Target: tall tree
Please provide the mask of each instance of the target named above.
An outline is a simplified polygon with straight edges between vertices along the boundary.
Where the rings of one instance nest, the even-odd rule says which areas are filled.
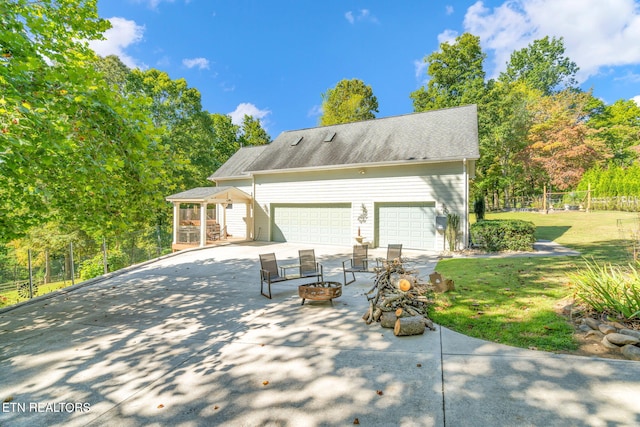
[[[217,113],[211,115],[215,135],[216,149],[219,154],[217,161],[219,163],[215,165],[214,169],[218,168],[236,152],[240,147],[238,136],[240,130],[239,126],[233,124],[231,116]]]
[[[323,102],[322,104],[323,114],[320,119],[320,125],[324,126],[328,125],[353,122],[365,120],[374,119],[375,115],[378,111],[378,102],[376,97],[374,96],[372,88],[359,79],[354,79],[348,80],[344,79],[337,83],[336,88],[328,89],[326,93],[322,94]]]
[[[564,190],[575,188],[585,171],[605,160],[608,156],[608,150],[602,141],[593,129],[589,128],[586,123],[591,113],[589,106],[593,105],[591,93],[580,92],[566,90],[557,94],[543,97],[535,104],[529,106],[532,115],[533,123],[528,132],[529,145],[524,153],[523,161],[532,168],[540,168],[545,172],[547,183],[557,190]]]
[[[579,67],[566,56],[562,37],[558,39],[546,37],[536,40],[526,48],[513,52],[507,65],[507,69],[501,74],[500,79],[507,82],[524,81],[531,87],[536,89],[547,95],[570,88],[575,88],[577,84],[575,77]]]
[[[265,145],[271,142],[270,136],[262,126],[260,120],[248,115],[244,115],[239,138],[243,146],[250,146]]]
[[[115,89],[123,96],[128,96],[129,94],[127,86],[131,76],[131,70],[115,55],[108,55],[110,56],[96,58],[94,65],[97,70],[105,77],[105,79],[110,86]]]
[[[611,151],[613,155],[611,162],[619,166],[627,166],[633,163],[638,157],[638,148],[640,148],[640,107],[632,100],[623,100],[621,99],[610,105],[603,106],[602,113],[591,117],[589,121],[589,126],[598,131],[599,135],[604,141]]]
[[[40,1],[10,0],[0,3],[0,122],[0,174],[4,178],[0,184],[0,240],[8,240],[25,234],[31,226],[40,225],[54,216],[77,222],[79,227],[114,229],[134,219],[136,213],[142,214],[148,206],[148,188],[162,177],[152,130],[137,105],[116,97],[93,66],[95,56],[84,41],[101,38],[110,23],[98,18],[95,0]]]
[[[163,185],[162,191],[166,194],[205,184],[206,178],[211,170],[202,157],[204,153],[213,153],[214,136],[209,115],[202,111],[201,96],[197,89],[189,87],[185,79],[172,80],[167,73],[156,69],[143,70],[133,69],[127,80],[126,92],[130,95],[147,100],[147,113],[160,134],[162,145],[167,147],[171,157],[165,166],[170,177]]]
[[[476,183],[478,189],[484,194],[502,194],[504,198],[504,206],[510,206],[512,197],[517,192],[527,192],[534,189],[531,182],[531,177],[525,175],[519,155],[528,145],[527,133],[531,124],[531,115],[529,111],[529,106],[542,96],[539,92],[529,87],[523,82],[514,83],[492,82],[483,103],[483,130],[480,134],[480,145],[481,157],[478,161]]]
[[[483,69],[483,62],[486,56],[482,51],[479,38],[469,33],[464,33],[456,38],[454,43],[445,42],[440,45],[440,50],[432,53],[423,60],[428,64],[427,73],[430,77],[427,88],[422,87],[410,94],[413,101],[413,105],[416,112],[476,103],[480,103],[485,87],[485,73]]]

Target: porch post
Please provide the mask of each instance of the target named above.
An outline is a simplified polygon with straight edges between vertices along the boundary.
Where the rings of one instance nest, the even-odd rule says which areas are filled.
[[[470,240],[469,237],[469,176],[467,164],[467,160],[465,157],[463,160],[463,168],[464,190],[464,203],[463,230],[463,243],[462,248],[455,248],[456,250],[465,248],[469,247]]]
[[[250,203],[246,203],[245,205],[246,209],[246,227],[245,236],[246,240],[253,240],[253,232],[252,234],[253,226],[252,227],[253,220],[251,211],[251,207]]]
[[[207,204],[208,203],[204,202],[200,204],[200,241],[199,246],[204,247],[206,243],[207,216]]]
[[[178,242],[179,219],[179,211],[180,203],[178,202],[173,202],[173,245],[177,244]]]

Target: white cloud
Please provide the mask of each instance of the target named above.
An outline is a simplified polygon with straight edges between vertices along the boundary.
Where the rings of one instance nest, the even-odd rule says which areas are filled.
[[[494,77],[505,68],[512,52],[524,48],[535,40],[546,36],[563,37],[566,56],[577,64],[580,69],[577,78],[581,82],[594,75],[598,74],[602,68],[640,63],[640,10],[634,0],[611,0],[604,2],[600,0],[509,0],[491,10],[485,7],[482,1],[478,1],[467,10],[464,21],[464,30],[480,37],[483,49],[493,51],[495,57],[494,70],[489,70],[489,74]]]
[[[375,16],[371,14],[370,10],[366,9],[361,9],[356,15],[351,11],[345,12],[345,17],[350,24],[354,24],[357,20],[359,22],[363,22],[378,23],[379,21]]]
[[[425,74],[429,64],[422,59],[420,60],[414,60],[415,77],[418,80],[424,79],[426,77]]]
[[[319,116],[323,114],[323,109],[322,105],[315,105],[311,107],[307,114],[307,117],[315,117]]]
[[[166,68],[170,66],[171,62],[170,58],[167,55],[163,55],[161,58],[156,61],[156,66],[160,67],[161,68]]]
[[[196,67],[201,70],[204,69],[209,69],[209,60],[206,60],[208,59],[201,57],[197,57],[199,58],[192,58],[190,59],[186,58],[182,60],[182,64],[186,67],[190,69]]]
[[[243,119],[246,114],[260,120],[264,126],[263,119],[272,112],[269,110],[261,110],[253,104],[249,103],[240,103],[233,112],[229,113],[231,117],[234,124],[238,125],[242,124]]]
[[[453,6],[449,5],[448,4],[445,8],[446,14],[449,15],[453,14],[454,13],[454,9]]]
[[[632,99],[639,107],[640,105],[640,95],[638,95],[634,97]]]
[[[135,2],[141,4],[139,3],[147,4],[149,8],[153,10],[157,10],[158,5],[162,3],[173,3],[176,1],[174,0],[134,0]],[[190,4],[192,0],[184,0],[184,4]]]
[[[446,30],[436,36],[437,37],[439,44],[445,43],[446,42],[451,43],[455,42],[456,37],[459,35],[457,31],[451,30]]]
[[[219,86],[225,92],[231,92],[235,91],[236,87],[235,85],[230,84],[226,82],[222,82]]]
[[[352,12],[350,11],[349,11],[345,13],[345,17],[349,23],[353,24],[355,20]]]
[[[155,10],[159,4],[163,2],[172,3],[175,1],[173,0],[136,0],[137,3],[145,3],[150,7],[148,8],[153,9]]]
[[[126,48],[141,41],[145,30],[144,26],[138,25],[133,21],[118,17],[113,17],[108,19],[111,23],[112,27],[104,33],[105,40],[99,40],[89,41],[89,46],[100,56],[116,55],[121,59],[124,64],[131,68],[146,68],[146,65],[140,62],[125,52]]]

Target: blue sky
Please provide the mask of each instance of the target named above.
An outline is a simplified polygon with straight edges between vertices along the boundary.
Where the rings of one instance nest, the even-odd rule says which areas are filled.
[[[101,55],[117,54],[129,67],[154,68],[167,72],[172,79],[183,78],[201,93],[203,108],[212,113],[230,114],[236,121],[249,114],[260,119],[273,138],[283,131],[317,126],[323,93],[343,79],[359,78],[371,87],[380,104],[377,118],[413,112],[410,93],[427,82],[423,58],[439,48],[439,44],[465,32],[480,36],[483,49],[488,56],[484,66],[488,77],[495,77],[503,69],[511,53],[546,35],[564,38],[567,56],[581,68],[578,77],[584,90],[593,88],[594,95],[609,103],[622,99],[635,99],[640,104],[640,0],[498,0],[476,1],[444,0],[364,1],[332,0],[317,1],[293,0],[98,0],[99,15],[111,21],[113,28],[105,34],[106,40],[92,43],[94,50]]]

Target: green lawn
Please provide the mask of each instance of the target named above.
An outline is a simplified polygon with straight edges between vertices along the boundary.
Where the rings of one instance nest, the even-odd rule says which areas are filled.
[[[3,291],[0,295],[0,308],[15,304],[19,302],[27,300],[29,298],[21,298],[18,294],[17,288],[11,290]],[[43,295],[50,292],[70,286],[72,281],[68,280],[63,282],[64,281],[50,283],[45,285],[38,285],[38,291],[36,296]]]
[[[455,281],[456,291],[438,295],[430,313],[431,318],[441,325],[471,336],[515,346],[552,351],[570,351],[578,347],[573,338],[573,327],[567,319],[557,313],[557,308],[571,297],[572,291],[568,283],[567,274],[581,268],[584,262],[581,257],[562,257],[475,258],[467,259],[456,258],[443,260],[435,267],[442,275]],[[610,212],[565,212],[553,214],[523,213],[513,212],[487,215],[487,219],[521,219],[534,222],[537,226],[536,239],[551,240],[581,252],[584,258],[624,265],[629,262],[628,242],[620,232],[619,223],[627,230],[637,226],[638,213]]]

